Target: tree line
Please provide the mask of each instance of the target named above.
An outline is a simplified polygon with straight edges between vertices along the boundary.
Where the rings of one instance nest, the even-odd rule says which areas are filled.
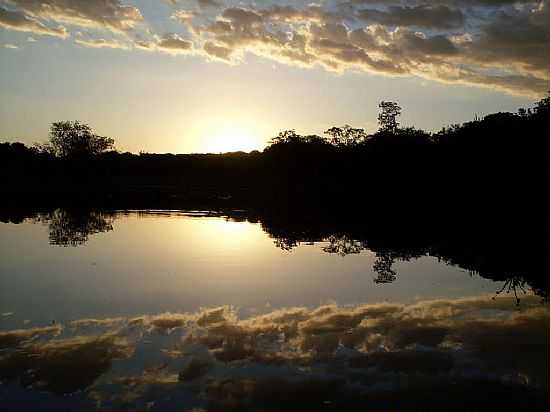
[[[347,125],[326,130],[323,136],[298,134],[295,130],[285,130],[271,140],[263,152],[214,154],[180,154],[122,153],[115,151],[115,139],[95,134],[91,127],[77,121],[56,122],[52,125],[48,141],[29,147],[21,143],[0,143],[0,176],[3,182],[2,191],[10,198],[38,195],[40,199],[75,198],[88,199],[92,196],[103,199],[158,201],[172,199],[176,202],[185,201],[226,199],[238,203],[284,203],[289,200],[328,206],[341,205],[358,207],[380,205],[396,207],[400,204],[410,208],[428,204],[435,207],[477,198],[519,204],[529,201],[529,188],[535,188],[548,173],[547,155],[550,132],[550,96],[538,101],[532,110],[519,109],[517,113],[496,113],[468,122],[447,127],[434,134],[412,127],[401,127],[397,120],[402,110],[396,102],[380,102],[379,130],[371,135],[363,129]]]

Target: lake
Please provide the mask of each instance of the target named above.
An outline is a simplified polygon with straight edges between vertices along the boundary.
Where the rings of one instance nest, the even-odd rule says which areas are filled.
[[[111,211],[56,209],[17,216],[4,213],[0,229],[0,401],[11,410],[346,410],[406,408],[414,392],[416,407],[461,409],[475,402],[480,407],[498,404],[536,410],[545,404],[550,386],[550,309],[542,293],[522,277],[484,268],[492,267],[468,251],[410,230],[395,244],[392,230],[347,215],[333,222],[322,219],[313,223],[307,218],[282,219],[245,211],[187,211],[167,210]],[[451,383],[458,403],[452,405],[435,389]],[[522,397],[508,402],[496,395],[508,391]]]

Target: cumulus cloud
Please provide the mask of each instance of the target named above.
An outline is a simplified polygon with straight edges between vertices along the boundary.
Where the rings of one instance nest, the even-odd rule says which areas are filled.
[[[518,68],[518,72],[528,73],[550,80],[550,37],[550,3],[541,1],[539,9],[518,12],[508,11],[499,13],[494,19],[480,26],[480,33],[476,41],[466,44],[464,52],[466,58],[477,63],[486,65],[490,67],[498,65],[511,65]]]
[[[124,49],[129,49],[129,45],[126,43],[116,39],[91,38],[85,36],[81,33],[77,33],[75,39],[75,43],[85,47],[94,48],[101,48]]]
[[[199,8],[202,9],[214,8],[218,8],[223,6],[223,1],[213,0],[194,0]],[[176,6],[180,3],[184,3],[183,2],[182,0],[166,0],[166,1],[175,6]]]
[[[47,26],[33,17],[26,16],[24,13],[17,11],[11,11],[4,8],[0,7],[0,27],[11,30],[34,33],[41,35],[48,35],[62,38],[66,38],[68,35],[67,31],[63,26],[53,27]]]
[[[222,6],[223,4],[223,2],[222,1],[212,0],[197,0],[197,2],[198,4],[201,9],[208,8],[217,8]]]
[[[386,75],[412,75],[443,82],[465,84],[496,89],[511,93],[540,96],[550,87],[550,54],[544,52],[550,48],[550,15],[545,1],[516,3],[507,1],[475,1],[467,8],[464,1],[441,1],[430,4],[399,5],[391,1],[353,1],[330,6],[331,2],[299,8],[291,6],[249,7],[227,7],[208,23],[197,23],[187,20],[192,29],[193,42],[202,43],[205,55],[233,63],[238,62],[245,53],[252,53],[286,63],[309,67],[317,65],[333,71],[357,70]]]
[[[183,24],[181,32],[158,35],[150,34],[138,37],[133,31],[142,19],[139,9],[118,0],[5,0],[11,9],[0,9],[0,25],[9,29],[61,36],[68,35],[63,27],[51,28],[50,23],[102,28],[121,33],[134,40],[133,48],[173,54],[192,54],[232,64],[243,63],[247,52],[286,64],[307,67],[320,66],[330,71],[343,72],[347,70],[360,71],[389,76],[414,76],[446,83],[471,85],[539,98],[550,88],[550,8],[548,0],[439,0],[431,2],[412,0],[330,0],[316,4],[292,3],[263,5],[259,2],[248,5],[226,6],[219,0],[171,1],[175,8],[171,18]],[[91,41],[77,40],[83,45],[90,47],[116,47],[120,45],[101,38]]]
[[[190,54],[194,53],[194,46],[192,41],[183,38],[177,34],[173,33],[168,33],[162,36],[155,36],[154,40],[144,41],[139,40],[135,42],[135,46],[139,49],[150,51],[158,51],[173,55],[184,54]]]
[[[445,5],[436,5],[434,6],[424,4],[416,6],[390,6],[387,10],[369,9],[361,9],[356,13],[360,19],[370,22],[393,26],[414,26],[439,29],[445,29],[461,27],[464,23],[465,19],[461,10],[452,8]]]
[[[191,22],[197,15],[197,13],[193,11],[187,10],[177,10],[172,16],[172,18],[176,20],[185,25]]]
[[[143,20],[140,10],[134,6],[122,4],[120,0],[88,0],[84,1],[74,0],[9,0],[9,3],[26,14],[36,18],[46,19],[58,22],[79,26],[101,28],[105,28],[119,32],[126,32],[130,30]]]
[[[203,46],[205,53],[210,57],[224,61],[229,62],[231,61],[231,56],[233,52],[231,48],[220,46],[211,41],[206,41]]]

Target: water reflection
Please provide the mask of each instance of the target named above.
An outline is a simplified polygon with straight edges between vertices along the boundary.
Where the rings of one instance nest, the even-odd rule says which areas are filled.
[[[369,249],[376,256],[371,268],[376,272],[375,283],[385,284],[394,282],[399,277],[394,265],[398,261],[408,261],[425,256],[434,256],[448,264],[454,265],[487,278],[506,282],[502,290],[515,295],[517,304],[526,288],[534,290],[538,295],[548,298],[550,287],[541,270],[533,261],[530,250],[518,247],[511,251],[506,250],[510,247],[500,231],[475,224],[467,225],[460,221],[455,226],[449,222],[435,222],[395,221],[388,217],[363,215],[344,218],[340,216],[310,216],[306,219],[302,215],[292,216],[282,215],[266,212],[261,213],[242,211],[173,211],[169,210],[127,211],[107,211],[72,209],[58,209],[48,212],[28,213],[27,218],[46,223],[49,229],[50,244],[64,246],[79,246],[84,244],[92,235],[113,230],[114,220],[128,215],[166,217],[182,216],[203,217],[218,217],[237,222],[260,222],[263,230],[273,239],[276,247],[289,252],[302,245],[322,242],[324,252],[341,256],[353,255]],[[3,221],[20,222],[24,220],[19,210],[13,217],[8,211],[2,214]],[[217,230],[224,230],[235,226],[220,224]],[[235,232],[235,241],[239,234]]]
[[[240,211],[109,211],[68,209],[0,215],[0,220],[29,224],[4,226],[1,239],[6,258],[0,261],[0,324],[0,406],[13,410],[247,411],[390,410],[469,410],[474,409],[543,410],[550,400],[550,307],[533,294],[548,295],[543,272],[536,275],[528,262],[522,267],[515,262],[526,257],[520,248],[514,257],[497,250],[503,242],[486,243],[499,236],[480,231],[460,234],[446,227],[450,234],[446,239],[430,224],[421,232],[407,224],[366,217],[359,219],[289,217]],[[462,273],[446,263],[504,282],[498,284]],[[318,304],[334,298],[339,304]],[[47,229],[50,247],[44,247]]]
[[[62,246],[78,246],[82,245],[88,241],[89,236],[99,233],[113,231],[113,222],[116,217],[116,213],[90,210],[73,210],[57,209],[49,213],[40,213],[35,217],[36,221],[46,223],[49,229],[49,238],[50,244]]]
[[[253,317],[241,317],[235,307],[225,306],[188,313],[174,313],[102,319],[81,319],[61,325],[0,332],[0,380],[8,384],[20,382],[31,391],[38,390],[56,394],[74,394],[71,398],[47,398],[52,405],[69,402],[103,410],[188,410],[195,407],[205,411],[280,410],[335,410],[441,409],[467,410],[500,406],[508,410],[542,410],[550,389],[550,370],[546,361],[550,356],[550,308],[531,295],[523,300],[521,310],[517,310],[511,296],[496,300],[486,296],[422,301],[410,305],[383,303],[348,306],[326,305],[313,308],[297,307],[275,310]],[[15,402],[10,391],[0,387],[4,402]]]

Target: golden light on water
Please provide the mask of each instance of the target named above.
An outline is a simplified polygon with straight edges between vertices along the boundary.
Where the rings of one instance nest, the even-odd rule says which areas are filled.
[[[208,237],[210,242],[218,242],[229,246],[233,246],[237,244],[250,243],[252,248],[255,242],[257,242],[265,238],[261,230],[255,225],[245,222],[239,222],[227,220],[224,220],[217,218],[211,219],[203,219],[199,222],[204,222],[202,226],[201,226]]]

